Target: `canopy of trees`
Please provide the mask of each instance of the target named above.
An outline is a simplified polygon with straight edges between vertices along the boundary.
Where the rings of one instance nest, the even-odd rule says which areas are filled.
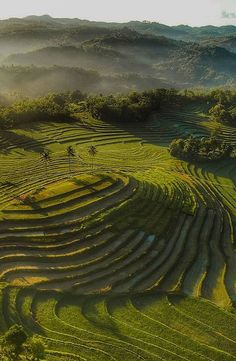
[[[216,160],[225,158],[229,156],[232,150],[230,146],[214,137],[196,138],[190,136],[186,139],[176,139],[171,142],[170,147],[170,153],[171,155],[180,159],[191,161],[197,161]]]
[[[64,121],[71,117],[71,112],[70,107],[72,103],[77,103],[86,97],[79,91],[74,91],[74,92],[51,94],[47,96],[42,98],[30,99],[26,99],[16,102],[11,105],[7,106],[2,106],[0,109],[0,126],[3,128],[8,128],[16,124],[23,124],[27,122],[50,121]]]
[[[101,96],[89,97],[87,101],[87,108],[95,118],[101,119],[105,121],[120,121],[124,122],[141,121],[145,120],[151,112],[160,110],[161,105],[165,104],[169,102],[173,102],[178,97],[177,92],[173,90],[158,89],[153,91],[148,91],[141,93],[134,92],[126,96]]]

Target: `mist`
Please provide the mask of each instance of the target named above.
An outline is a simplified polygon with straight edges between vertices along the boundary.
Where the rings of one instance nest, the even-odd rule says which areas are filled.
[[[0,92],[7,93],[15,92],[24,96],[40,96],[50,92],[58,92],[79,89],[84,92],[109,94],[136,90],[141,91],[157,87],[189,88],[194,87],[230,86],[236,84],[236,27],[228,27],[220,28],[214,27],[194,28],[181,26],[171,27],[157,23],[143,22],[132,22],[123,24],[91,22],[77,19],[54,19],[48,16],[38,17],[33,16],[22,19],[11,19],[0,22]]]

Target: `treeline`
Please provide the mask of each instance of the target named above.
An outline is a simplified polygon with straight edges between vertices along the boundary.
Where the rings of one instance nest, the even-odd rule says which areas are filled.
[[[176,139],[171,142],[169,149],[171,155],[175,157],[183,160],[192,161],[210,161],[222,159],[229,157],[232,151],[233,150],[231,146],[213,136],[209,137],[197,138],[192,137],[194,136],[190,136],[185,139],[179,138],[181,139]]]
[[[93,96],[87,97],[87,95],[77,90],[77,91],[62,93],[53,93],[46,96],[34,99],[25,99],[17,101],[7,105],[3,101],[0,107],[0,128],[10,128],[13,126],[23,124],[30,122],[34,123],[41,121],[71,121],[81,109],[91,113],[94,118],[100,119],[109,122],[113,121],[124,122],[145,121],[153,111],[159,111],[161,107],[172,105],[182,101],[182,96],[175,90],[158,89],[151,91],[146,91],[142,93],[133,92],[127,95]]]
[[[0,128],[9,128],[13,126],[30,122],[49,121],[70,121],[81,112],[87,111],[95,118],[108,122],[138,122],[145,121],[152,112],[159,112],[167,107],[177,107],[192,103],[207,105],[209,112],[211,118],[218,121],[236,123],[236,91],[234,90],[223,90],[219,89],[207,92],[201,89],[195,90],[185,90],[179,91],[172,89],[154,89],[156,90],[145,91],[140,93],[136,92],[132,92],[126,95],[96,95],[90,96],[78,90],[59,93],[50,93],[46,96],[37,98],[19,98],[15,97],[15,99],[0,94]]]
[[[125,122],[142,121],[146,119],[151,113],[151,112],[160,110],[161,106],[163,106],[168,103],[171,104],[175,103],[180,97],[176,90],[160,89],[150,91],[146,91],[141,93],[133,92],[125,96],[124,95],[116,96],[112,95],[108,96],[97,96],[89,97],[86,102],[87,110],[91,113],[93,117],[106,121],[120,121]]]

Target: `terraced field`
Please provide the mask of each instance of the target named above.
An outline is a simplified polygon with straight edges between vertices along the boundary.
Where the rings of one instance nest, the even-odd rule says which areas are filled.
[[[171,110],[152,118],[143,125],[129,125],[107,124],[91,118],[86,114],[73,123],[41,123],[31,129],[21,128],[1,132],[0,181],[0,315],[2,333],[13,323],[22,323],[29,333],[36,333],[46,340],[48,360],[191,360],[236,360],[236,315],[234,309],[236,298],[236,257],[235,248],[236,190],[235,186],[236,164],[234,160],[205,164],[191,164],[171,158],[168,151],[168,144],[173,138],[191,133],[201,136],[209,133],[215,127],[202,114],[202,107],[186,107],[178,112]],[[234,142],[235,130],[226,127],[219,135],[229,142]],[[45,148],[51,151],[51,161],[46,165],[39,155]],[[73,145],[77,156],[69,160],[65,153],[68,145]],[[93,158],[88,151],[90,145],[96,146],[97,153]]]

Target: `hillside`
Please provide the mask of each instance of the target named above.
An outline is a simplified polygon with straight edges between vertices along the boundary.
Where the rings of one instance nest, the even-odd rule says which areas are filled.
[[[236,361],[236,26],[214,27],[169,26],[155,22],[114,23],[31,15],[24,18],[0,19],[0,361]]]

